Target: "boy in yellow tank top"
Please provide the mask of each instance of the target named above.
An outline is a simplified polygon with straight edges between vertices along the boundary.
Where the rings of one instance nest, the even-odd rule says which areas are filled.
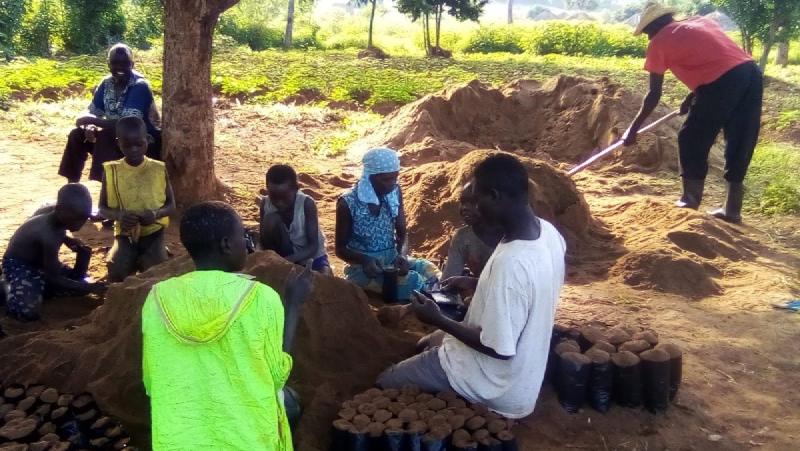
[[[114,221],[114,244],[107,259],[109,281],[118,283],[131,275],[162,262],[168,259],[164,239],[164,232],[169,223],[169,216],[175,212],[175,202],[164,163],[145,156],[148,144],[145,124],[140,117],[126,117],[117,121],[116,129],[118,144],[125,158],[105,163],[99,205],[101,216]]]

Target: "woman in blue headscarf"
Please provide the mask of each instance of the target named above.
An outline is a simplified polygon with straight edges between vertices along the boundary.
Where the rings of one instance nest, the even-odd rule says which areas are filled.
[[[428,289],[437,283],[440,273],[434,264],[422,259],[409,258],[406,253],[407,238],[405,217],[401,190],[397,183],[400,167],[399,158],[394,150],[387,148],[374,148],[363,156],[363,174],[354,187],[343,194],[337,204],[336,229],[336,255],[349,264],[345,269],[345,278],[371,291],[382,292],[384,268],[395,267],[399,275],[397,296],[399,300],[407,301],[414,290]]]

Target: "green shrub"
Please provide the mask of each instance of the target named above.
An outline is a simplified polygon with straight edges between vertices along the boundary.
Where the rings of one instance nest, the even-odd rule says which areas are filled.
[[[522,41],[521,30],[515,27],[503,26],[485,26],[480,28],[475,32],[469,35],[462,50],[464,53],[484,53],[503,52],[519,54],[525,51]]]
[[[792,145],[776,143],[760,144],[755,152],[745,181],[747,206],[749,210],[754,210],[768,215],[779,214],[800,214],[800,174],[796,171],[800,166],[800,154]]]
[[[27,0],[0,0],[0,52],[7,53],[12,53],[15,35],[18,33],[20,25],[24,16]]]
[[[42,56],[50,56],[56,41],[60,38],[59,31],[63,25],[60,21],[62,11],[58,10],[60,5],[55,1],[51,0],[40,0],[40,1],[32,3],[23,21],[22,28],[18,40],[18,47],[20,51],[27,55]]]
[[[157,38],[163,34],[163,10],[160,4],[157,0],[124,0],[124,9],[125,21],[127,26],[124,36],[124,40],[129,44],[137,48],[144,49],[149,49],[151,46],[151,39]]]
[[[117,1],[113,0],[63,0],[65,13],[64,22],[64,42],[66,50],[76,53],[85,54],[92,54],[107,47],[111,44],[121,41],[126,29],[125,18]]]
[[[643,37],[633,37],[630,28],[623,26],[602,25],[591,22],[584,22],[580,23],[560,21],[546,21],[538,24],[527,32],[527,49],[534,53],[543,55],[551,54],[601,56],[632,56],[643,57],[648,43]]]
[[[283,32],[260,23],[242,23],[236,19],[223,16],[220,21],[219,28],[220,33],[224,34],[231,37],[237,42],[243,45],[248,45],[252,50],[257,51],[264,50],[270,48],[280,48],[283,44]]]

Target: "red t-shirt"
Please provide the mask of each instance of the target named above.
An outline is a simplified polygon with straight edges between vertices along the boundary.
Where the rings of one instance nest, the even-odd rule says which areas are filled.
[[[753,59],[727,36],[715,20],[703,17],[694,17],[686,20],[673,22],[667,25],[651,39],[646,53],[645,70],[652,73],[663,74],[670,69],[675,76],[694,92],[697,87],[713,82],[733,67]]]

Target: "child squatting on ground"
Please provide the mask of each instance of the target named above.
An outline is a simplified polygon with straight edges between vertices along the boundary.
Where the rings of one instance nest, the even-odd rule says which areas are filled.
[[[8,294],[6,302],[7,314],[21,320],[29,321],[39,319],[42,299],[72,296],[81,296],[91,293],[102,293],[105,289],[105,285],[100,283],[87,283],[85,279],[92,251],[78,240],[67,235],[67,231],[74,232],[80,230],[91,214],[92,202],[91,197],[86,187],[78,184],[68,184],[59,189],[56,207],[41,214],[35,215],[20,226],[11,238],[2,260],[2,268],[3,276],[8,286]],[[71,269],[59,261],[59,250],[63,244],[76,253],[76,263]]]
[[[283,303],[274,289],[238,272],[244,268],[247,253],[244,227],[238,214],[227,204],[220,202],[204,202],[187,209],[180,223],[180,239],[195,263],[196,271],[155,284],[148,296],[142,309],[143,357],[143,377],[146,390],[151,399],[153,450],[180,449],[216,450],[292,450],[292,444],[287,412],[291,407],[284,403],[285,385],[292,366],[291,350],[301,308],[312,288],[312,272],[309,265],[296,276],[289,276]]]
[[[292,263],[301,263],[313,258],[312,270],[326,274],[332,274],[328,256],[325,250],[325,238],[319,226],[317,207],[313,199],[299,190],[297,175],[293,168],[287,165],[272,165],[266,173],[266,187],[267,195],[260,200],[260,243],[262,249],[274,251]]]
[[[169,223],[169,217],[175,210],[173,193],[164,163],[145,157],[148,147],[146,126],[143,120],[137,117],[125,117],[118,120],[116,126],[118,144],[125,158],[120,160],[103,163],[104,173],[99,202],[100,215],[114,221],[114,244],[108,256],[108,277],[111,282],[120,282],[130,275],[166,261],[168,257],[164,240],[164,232]]]

